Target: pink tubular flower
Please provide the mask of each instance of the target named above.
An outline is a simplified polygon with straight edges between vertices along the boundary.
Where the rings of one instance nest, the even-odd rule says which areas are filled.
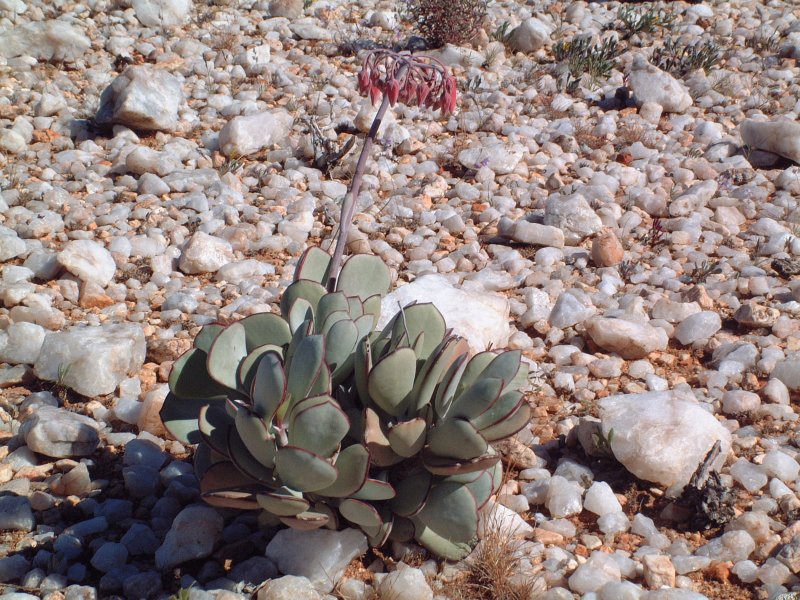
[[[363,95],[369,95],[371,102],[375,105],[384,94],[392,107],[398,101],[411,106],[415,101],[418,106],[440,109],[445,116],[454,112],[457,105],[457,89],[456,80],[438,60],[405,52],[398,53],[387,50],[375,50],[367,55],[358,76],[358,90]]]

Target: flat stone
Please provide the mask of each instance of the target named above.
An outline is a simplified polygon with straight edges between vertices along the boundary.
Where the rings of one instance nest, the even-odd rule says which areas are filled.
[[[179,263],[180,270],[188,274],[211,273],[218,271],[223,266],[235,259],[230,243],[220,238],[198,231],[193,234],[186,243],[182,251]]]
[[[544,225],[558,227],[564,234],[565,244],[571,246],[579,244],[585,239],[604,228],[600,218],[590,206],[584,197],[579,194],[573,194],[569,196],[554,195],[547,199],[545,206]]]
[[[738,127],[744,144],[749,147],[777,154],[796,163],[800,163],[800,123],[789,119],[781,118],[775,120],[765,121],[759,121],[747,119]]]
[[[246,156],[257,152],[274,144],[280,144],[284,142],[291,128],[293,120],[292,116],[285,110],[275,110],[244,116],[238,116],[226,123],[219,135],[219,146],[222,153],[230,157],[237,157]]]
[[[667,334],[664,330],[645,323],[637,323],[617,318],[593,317],[586,322],[586,330],[593,342],[606,351],[614,352],[623,358],[628,360],[644,358],[652,352],[666,350],[669,339]]]
[[[396,570],[384,577],[381,581],[378,590],[381,600],[433,600],[433,592],[427,581],[424,573],[419,569],[410,567],[401,563]]]
[[[637,54],[634,58],[628,80],[636,104],[640,107],[647,102],[651,102],[662,107],[664,112],[681,113],[686,111],[693,103],[692,98],[688,90],[684,85],[669,74],[648,63],[644,56]]]
[[[563,248],[565,244],[565,238],[564,233],[560,228],[527,221],[521,220],[516,222],[510,233],[510,238],[514,241],[537,246]]]
[[[65,331],[47,333],[45,337],[41,352],[34,366],[34,372],[39,378],[60,383],[85,396],[91,397],[113,393],[123,379],[138,374],[144,361],[146,348],[143,330],[138,324],[125,323],[85,327],[77,326]]]
[[[800,357],[795,358],[791,358],[778,362],[772,372],[771,377],[778,379],[791,391],[800,391]]]
[[[711,311],[701,311],[688,316],[679,323],[675,329],[674,336],[682,345],[689,345],[697,341],[708,339],[720,330],[722,326],[721,318],[718,313]]]
[[[550,41],[552,30],[551,26],[536,18],[528,18],[515,28],[509,34],[507,42],[514,51],[529,53],[537,51]]]
[[[185,24],[189,18],[192,7],[192,0],[172,0],[165,2],[162,0],[133,0],[132,5],[136,17],[145,27],[155,27],[160,28],[177,26]]]
[[[274,579],[258,590],[257,600],[322,600],[323,596],[316,590],[309,580],[304,577],[300,577],[289,575]]]
[[[5,530],[29,532],[33,530],[36,526],[36,521],[28,498],[10,495],[0,496],[0,530]]]
[[[45,329],[39,325],[28,322],[11,323],[5,331],[0,331],[0,362],[5,362],[13,365],[20,364],[33,364],[38,359],[46,333]]]
[[[93,453],[99,443],[99,424],[92,418],[62,409],[43,405],[30,415],[22,424],[19,431],[21,436],[31,450],[55,458],[64,458],[76,456],[87,456]]]
[[[478,170],[483,167],[487,167],[499,175],[512,173],[524,155],[521,149],[511,149],[504,143],[494,143],[488,145],[471,148],[461,151],[458,155],[458,160],[466,169]]]
[[[21,56],[32,56],[39,60],[62,62],[73,60],[83,55],[91,47],[91,40],[78,28],[65,21],[59,20],[46,20],[48,21],[32,22],[0,33],[0,55],[4,58],[11,58]]]
[[[277,565],[280,572],[289,575],[306,577],[318,591],[329,593],[341,577],[347,565],[355,558],[364,554],[367,550],[367,540],[363,533],[354,529],[335,531],[320,529],[309,531],[300,531],[292,529],[285,529],[278,532],[267,546],[265,555]]]

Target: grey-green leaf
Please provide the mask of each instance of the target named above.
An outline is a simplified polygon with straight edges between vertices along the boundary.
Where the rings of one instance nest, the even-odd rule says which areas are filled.
[[[401,416],[406,409],[408,397],[414,386],[416,371],[416,356],[411,348],[401,348],[387,355],[374,365],[368,379],[368,390],[370,398],[383,410],[393,416]]]
[[[302,448],[287,446],[278,450],[275,461],[276,470],[281,480],[290,487],[301,492],[313,492],[328,487],[336,481],[338,473],[337,469],[322,457]]]

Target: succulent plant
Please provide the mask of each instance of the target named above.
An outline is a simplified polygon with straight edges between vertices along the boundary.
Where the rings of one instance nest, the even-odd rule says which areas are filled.
[[[442,314],[431,304],[412,304],[401,309],[381,331],[375,331],[383,296],[391,285],[389,270],[377,256],[354,255],[345,261],[332,292],[325,291],[332,262],[328,254],[314,247],[301,258],[293,281],[281,296],[281,314],[255,314],[228,326],[208,325],[195,338],[194,347],[175,362],[170,378],[170,391],[160,415],[166,426],[179,441],[199,444],[194,458],[203,498],[213,506],[264,510],[272,519],[300,529],[337,528],[346,522],[363,529],[372,544],[379,547],[388,539],[416,541],[441,557],[456,559],[467,555],[476,539],[479,510],[499,487],[502,467],[490,443],[514,434],[528,422],[531,413],[521,391],[528,374],[519,352],[483,352],[470,357],[467,343],[447,330]]]

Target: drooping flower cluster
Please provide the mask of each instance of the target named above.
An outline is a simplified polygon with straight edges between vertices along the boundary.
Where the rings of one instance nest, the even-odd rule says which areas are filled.
[[[457,101],[457,85],[455,79],[440,62],[432,58],[414,55],[404,52],[399,53],[386,50],[376,50],[369,53],[365,59],[358,77],[359,92],[363,95],[368,95],[375,105],[384,93],[393,107],[399,101],[408,105],[415,103],[421,107],[430,107],[435,110],[440,109],[443,115],[453,114]]]

